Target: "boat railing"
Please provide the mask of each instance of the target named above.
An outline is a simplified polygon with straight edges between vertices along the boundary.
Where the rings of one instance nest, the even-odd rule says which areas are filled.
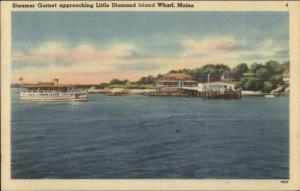
[[[69,93],[84,92],[87,90],[81,89],[72,89],[70,90],[64,90],[66,91],[62,90],[22,90],[22,92],[27,93],[25,92],[36,93]]]

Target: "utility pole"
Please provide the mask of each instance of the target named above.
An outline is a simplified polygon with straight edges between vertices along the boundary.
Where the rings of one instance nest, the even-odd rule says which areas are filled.
[[[210,74],[208,74],[207,79],[208,87],[209,89],[210,78]]]

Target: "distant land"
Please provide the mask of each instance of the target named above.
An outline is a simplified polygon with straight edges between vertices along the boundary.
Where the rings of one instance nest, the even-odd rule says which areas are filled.
[[[246,91],[261,91],[267,93],[277,88],[283,87],[284,88],[290,86],[283,81],[283,75],[282,75],[285,70],[289,70],[289,60],[281,63],[274,60],[270,60],[263,64],[261,63],[255,63],[249,64],[245,63],[241,63],[236,66],[232,68],[224,64],[208,64],[198,68],[190,69],[171,70],[167,73],[182,73],[191,75],[194,80],[201,82],[207,81],[208,73],[210,76],[210,80],[215,81],[223,80],[229,82],[234,83],[236,87]],[[78,87],[85,88],[89,88],[94,87],[99,89],[108,88],[140,89],[151,89],[155,88],[155,82],[163,76],[163,74],[159,74],[155,76],[150,75],[142,77],[138,81],[132,82],[127,80],[113,79],[108,83],[90,84],[74,84]],[[20,87],[20,83],[13,83],[10,87]]]

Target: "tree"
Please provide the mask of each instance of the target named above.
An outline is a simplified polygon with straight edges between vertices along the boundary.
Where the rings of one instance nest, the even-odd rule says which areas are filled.
[[[282,67],[284,68],[289,67],[290,63],[290,61],[286,61],[282,63]]]
[[[211,64],[207,64],[209,65],[205,65],[199,68],[197,68],[191,71],[191,74],[195,80],[202,80],[207,79],[208,74],[209,74],[211,79],[215,80],[219,80],[221,76],[224,72],[229,72],[230,70],[231,69],[227,66],[223,64],[217,64],[215,65]]]
[[[139,81],[136,82],[139,84],[154,84],[156,79],[156,78],[150,75],[146,77],[142,77]]]
[[[250,68],[250,72],[253,73],[254,73],[259,69],[265,66],[262,64],[254,63],[252,64],[251,64]]]
[[[282,72],[281,68],[281,64],[279,62],[275,61],[271,61],[273,60],[266,62],[265,67],[269,69],[269,71],[273,74],[281,74]]]
[[[240,86],[242,90],[250,90],[250,79],[243,79],[241,82]]]
[[[286,61],[282,63],[280,69],[281,67],[281,75],[285,69],[290,67],[290,62],[288,61]]]
[[[238,65],[232,69],[231,75],[234,80],[240,80],[242,77],[244,72],[245,73],[249,72],[249,69],[247,64],[246,63],[242,63]]]
[[[108,85],[108,83],[101,83],[95,87],[102,89],[107,87]]]
[[[261,81],[257,80],[259,79],[251,78],[244,78],[243,80],[242,78],[241,85],[241,89],[243,90],[247,90],[256,91],[261,90],[262,86],[263,86]]]
[[[271,74],[271,72],[267,67],[263,67],[259,69],[255,72],[255,76],[259,78],[259,80],[264,81],[265,81],[270,78]]]
[[[271,82],[268,81],[264,82],[264,84],[263,91],[268,93],[269,92],[273,89],[273,84]]]
[[[122,80],[124,81],[117,79],[112,79],[110,82],[110,84],[125,84],[129,81],[127,80]]]
[[[259,90],[264,91],[268,91],[272,88],[280,87],[285,85],[282,80],[282,73],[289,65],[289,61],[281,63],[272,60],[263,64],[255,63],[251,64],[250,69],[246,63],[242,63],[235,66],[232,70],[227,66],[223,64],[208,64],[198,68],[192,69],[171,70],[170,73],[183,73],[188,74],[192,76],[194,80],[201,81],[206,81],[209,73],[211,80],[220,80],[221,75],[225,72],[230,72],[230,80],[237,84],[241,89],[246,90],[250,90],[257,91]],[[143,77],[136,83],[147,84],[153,84],[157,79],[161,79],[164,75],[159,74],[155,77],[151,76]]]
[[[227,65],[221,64],[208,64],[199,68],[191,69],[186,69],[176,70],[172,70],[168,73],[182,73],[191,75],[195,80],[202,80],[207,79],[207,75],[210,74],[211,79],[218,80],[219,80],[221,75],[225,72],[227,71],[228,73],[230,70],[230,69]]]
[[[270,82],[271,83],[272,83],[274,87],[279,87],[283,85],[284,85],[283,78],[282,80],[282,75],[278,74],[276,75],[271,76],[269,80]]]
[[[158,74],[156,77],[156,79],[160,79],[164,76],[162,74]]]

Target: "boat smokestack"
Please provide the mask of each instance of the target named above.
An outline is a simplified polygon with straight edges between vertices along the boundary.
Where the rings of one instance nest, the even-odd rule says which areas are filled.
[[[59,81],[58,79],[54,79],[54,85],[58,85]]]

